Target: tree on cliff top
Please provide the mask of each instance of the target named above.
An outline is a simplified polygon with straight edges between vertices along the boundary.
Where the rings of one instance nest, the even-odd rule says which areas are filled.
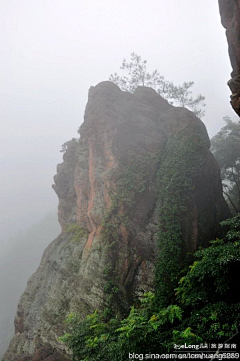
[[[146,60],[142,60],[141,57],[134,53],[132,53],[130,62],[127,62],[124,58],[120,69],[127,71],[128,76],[120,76],[116,73],[110,75],[109,80],[113,82],[119,86],[121,90],[125,91],[132,92],[139,86],[151,87],[157,91],[156,92],[175,106],[179,106],[187,108],[200,118],[204,116],[205,111],[199,107],[205,107],[204,101],[206,97],[199,95],[195,98],[192,97],[192,92],[190,89],[194,84],[194,82],[185,82],[181,85],[175,86],[172,82],[165,80],[156,68],[152,73],[147,72]]]

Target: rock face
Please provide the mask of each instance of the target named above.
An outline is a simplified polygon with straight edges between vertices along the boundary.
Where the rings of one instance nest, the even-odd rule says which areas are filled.
[[[219,0],[219,5],[222,24],[226,30],[226,34],[229,48],[229,54],[232,67],[231,79],[228,83],[232,93],[231,98],[231,102],[232,106],[236,113],[240,116],[240,40],[239,42],[240,34],[240,0]]]
[[[169,141],[181,135],[184,142],[194,138],[200,145],[201,161],[196,166],[188,196],[187,212],[182,212],[181,223],[185,242],[189,251],[194,251],[197,246],[216,236],[218,222],[230,215],[223,197],[218,166],[209,150],[210,143],[204,124],[191,112],[183,108],[173,108],[152,89],[139,87],[134,94],[123,92],[112,82],[103,82],[90,89],[84,122],[80,128],[81,139],[69,142],[63,163],[58,165],[54,188],[59,198],[59,221],[62,227],[62,232],[58,238],[51,243],[45,251],[40,265],[35,274],[29,279],[27,287],[19,302],[15,325],[16,332],[3,361],[24,360],[33,360],[58,361],[71,359],[64,347],[57,339],[65,332],[64,318],[71,312],[79,312],[83,317],[97,308],[106,306],[114,284],[120,291],[110,299],[117,311],[123,314],[133,298],[154,288],[154,264],[157,252],[156,240],[158,231],[159,215],[158,187],[162,180],[158,178],[158,169],[164,162],[163,155]],[[175,164],[176,168],[175,173],[179,171],[180,164]]]

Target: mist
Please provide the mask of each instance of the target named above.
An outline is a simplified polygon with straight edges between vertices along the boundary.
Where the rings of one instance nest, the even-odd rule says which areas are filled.
[[[2,53],[0,62],[1,66],[1,117],[2,129],[0,142],[1,186],[1,207],[0,211],[2,243],[20,229],[26,228],[48,211],[56,209],[58,199],[50,187],[57,163],[61,162],[61,144],[77,135],[77,129],[82,122],[89,87],[107,79],[111,73],[119,71],[123,58],[129,58],[131,52],[135,52],[148,61],[148,69],[153,71],[156,67],[165,78],[177,84],[191,80],[195,81],[194,94],[200,93],[206,96],[206,115],[203,119],[210,134],[214,135],[222,125],[222,119],[226,114],[235,117],[228,103],[229,91],[226,85],[231,69],[227,53],[227,45],[224,32],[220,20],[217,1],[211,2],[204,0],[198,5],[189,0],[183,0],[180,6],[164,1],[131,1],[103,1],[99,3],[92,1],[45,1],[2,1],[1,14],[2,31],[0,37]]]
[[[130,53],[134,52],[146,59],[149,71],[156,69],[167,79],[177,85],[187,81],[194,81],[194,95],[203,94],[206,98],[206,114],[203,120],[211,137],[217,133],[223,125],[222,117],[229,115],[232,119],[236,119],[228,101],[230,93],[226,84],[230,76],[231,66],[229,61],[225,33],[221,25],[217,1],[203,0],[197,3],[190,0],[182,0],[179,4],[165,0],[139,1],[114,0],[110,1],[44,0],[2,0],[0,14],[2,29],[0,36],[1,52],[0,118],[2,129],[0,136],[0,164],[1,168],[0,187],[0,225],[1,229],[0,242],[1,247],[0,256],[13,254],[17,250],[12,238],[38,222],[49,212],[57,213],[58,198],[51,187],[57,164],[62,160],[61,145],[70,139],[78,136],[77,131],[83,120],[89,87],[108,79],[111,73],[121,73],[120,68],[123,58],[129,59]],[[29,275],[38,265],[43,249],[41,248]],[[46,235],[45,247],[52,240]],[[32,242],[39,242],[31,232]]]
[[[1,292],[0,303],[0,360],[5,351],[14,332],[14,319],[17,307],[18,301],[26,286],[29,276],[35,271],[39,264],[43,251],[54,238],[56,238],[60,230],[59,224],[57,222],[57,216],[53,213],[49,213],[39,222],[32,225],[29,229],[24,232],[20,232],[9,240],[9,244],[7,249],[0,259],[0,288]]]

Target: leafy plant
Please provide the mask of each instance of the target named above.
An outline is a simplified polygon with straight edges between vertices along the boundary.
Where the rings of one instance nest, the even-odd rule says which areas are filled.
[[[76,147],[77,141],[77,139],[76,138],[72,138],[71,140],[66,142],[62,145],[62,149],[59,151],[64,153],[68,150],[72,150],[71,149]]]
[[[155,275],[156,285],[156,296],[161,307],[165,307],[170,301],[174,303],[174,289],[177,285],[179,275],[187,252],[185,248],[186,241],[184,241],[182,226],[182,219],[188,211],[188,199],[189,195],[193,190],[193,179],[198,173],[204,160],[204,142],[198,134],[188,135],[188,129],[186,129],[169,140],[165,148],[165,152],[163,153],[158,176],[159,225],[158,240],[158,249],[159,249]]]
[[[199,117],[203,117],[205,113],[203,109],[199,108],[205,106],[204,101],[206,97],[199,95],[195,98],[193,98],[191,89],[194,84],[194,81],[186,82],[176,87],[172,82],[165,80],[163,76],[159,73],[157,69],[150,73],[147,70],[147,61],[142,59],[141,57],[133,52],[131,55],[131,59],[129,63],[124,59],[120,68],[128,73],[128,76],[120,76],[116,73],[110,75],[109,80],[116,84],[123,90],[133,93],[138,86],[149,87],[156,89],[157,93],[174,105],[188,108],[192,111]]]
[[[65,232],[71,236],[70,239],[71,240],[76,242],[81,240],[81,238],[86,237],[88,233],[87,232],[86,230],[81,227],[81,226],[76,223],[70,223],[65,226]]]
[[[96,311],[82,320],[77,314],[71,314],[66,321],[69,327],[68,332],[59,339],[66,344],[72,352],[73,360],[78,361],[102,360],[111,361],[127,361],[129,353],[166,353],[172,351],[174,343],[181,344],[197,344],[201,342],[223,342],[234,335],[240,323],[240,295],[238,289],[238,277],[240,269],[240,214],[233,218],[222,222],[222,226],[226,228],[226,235],[223,239],[212,241],[210,246],[195,253],[196,259],[184,276],[180,279],[176,292],[175,304],[169,304],[165,307],[160,307],[156,296],[152,292],[147,293],[139,300],[139,304],[132,306],[127,317],[122,320],[118,315],[109,319],[108,310]]]

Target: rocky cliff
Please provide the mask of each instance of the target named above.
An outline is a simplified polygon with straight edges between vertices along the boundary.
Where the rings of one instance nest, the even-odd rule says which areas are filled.
[[[219,5],[222,24],[226,30],[226,34],[228,43],[229,51],[229,55],[232,67],[233,70],[231,74],[231,78],[228,83],[232,93],[231,98],[231,102],[232,106],[236,113],[240,116],[240,40],[239,42],[240,34],[240,0],[219,0]]]
[[[164,232],[168,226],[164,219],[160,220],[162,210],[169,204],[165,195],[172,195],[172,202],[181,202],[181,196],[184,204],[177,209],[186,251],[193,252],[200,244],[205,245],[209,239],[216,237],[218,222],[229,215],[229,211],[223,198],[218,165],[209,150],[210,143],[204,124],[192,113],[186,109],[172,107],[152,89],[139,87],[134,94],[123,92],[112,82],[104,82],[90,88],[84,121],[80,128],[81,139],[69,141],[63,163],[58,165],[54,188],[59,198],[59,219],[62,229],[60,236],[50,244],[44,253],[40,266],[34,275],[29,279],[27,287],[19,302],[15,323],[15,335],[3,360],[7,361],[20,360],[24,361],[33,360],[58,361],[71,359],[64,347],[57,339],[65,332],[64,318],[71,312],[78,312],[83,316],[97,308],[111,305],[115,311],[123,314],[135,297],[154,288],[154,268],[157,252],[156,240],[159,229]]]

